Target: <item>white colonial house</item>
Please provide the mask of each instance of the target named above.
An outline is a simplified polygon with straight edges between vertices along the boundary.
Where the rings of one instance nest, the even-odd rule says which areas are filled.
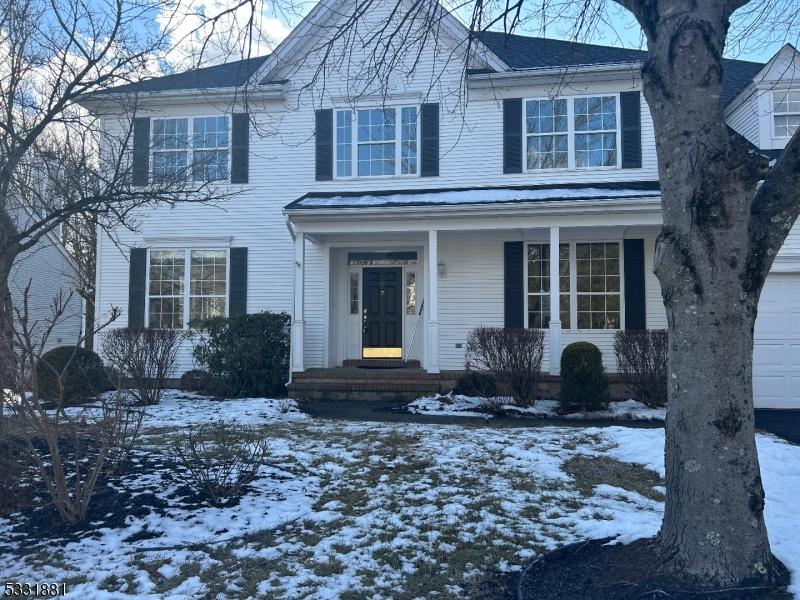
[[[221,206],[186,205],[151,210],[140,216],[140,230],[99,243],[97,315],[114,306],[122,308],[131,324],[181,328],[197,317],[269,310],[292,314],[291,393],[301,396],[445,388],[463,367],[466,334],[479,325],[543,328],[546,333],[545,372],[557,377],[562,347],[577,340],[590,340],[602,350],[609,372],[616,368],[612,347],[616,329],[665,328],[667,319],[651,264],[662,218],[653,128],[648,107],[639,89],[643,51],[487,32],[470,35],[457,19],[432,5],[438,27],[435,36],[410,36],[412,46],[377,64],[375,48],[362,44],[391,17],[392,3],[376,4],[356,22],[355,31],[332,42],[327,62],[320,57],[339,20],[352,13],[351,0],[327,0],[318,4],[271,55],[149,80],[117,88],[87,100],[87,107],[106,116],[109,130],[125,130],[121,107],[136,101],[133,152],[135,181],[141,185],[199,162],[190,175],[198,180],[213,179],[239,193]],[[779,255],[761,300],[754,373],[758,407],[800,407],[800,232],[796,226]],[[726,59],[723,98],[731,126],[770,158],[778,154],[800,122],[800,58],[789,44],[766,64]],[[384,380],[354,366],[396,366],[402,360],[412,367]],[[182,354],[182,370],[193,367],[189,346]]]

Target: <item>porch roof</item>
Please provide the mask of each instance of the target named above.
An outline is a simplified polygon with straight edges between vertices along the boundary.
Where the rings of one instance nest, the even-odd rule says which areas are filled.
[[[286,206],[284,211],[291,213],[319,209],[367,209],[401,207],[448,206],[459,205],[488,205],[593,200],[610,200],[645,198],[659,198],[660,188],[658,180],[637,182],[615,182],[592,184],[547,185],[458,188],[388,190],[348,192],[314,192],[306,194]]]

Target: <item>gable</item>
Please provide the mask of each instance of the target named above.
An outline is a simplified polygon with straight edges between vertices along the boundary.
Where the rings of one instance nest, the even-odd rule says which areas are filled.
[[[396,58],[400,55],[410,56],[433,44],[441,55],[463,56],[469,45],[470,54],[468,68],[495,70],[509,70],[509,66],[495,54],[479,39],[475,38],[470,42],[468,30],[436,0],[402,0],[398,3],[368,3],[369,9],[355,16],[363,7],[353,0],[322,0],[292,31],[268,58],[254,76],[258,83],[267,84],[292,78],[304,63],[320,64],[326,57],[328,62],[343,65],[343,56],[356,48],[367,54],[370,46],[379,51],[372,64],[388,66],[387,61],[397,70]]]

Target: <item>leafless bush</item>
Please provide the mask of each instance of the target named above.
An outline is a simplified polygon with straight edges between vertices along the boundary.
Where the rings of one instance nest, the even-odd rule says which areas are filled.
[[[640,330],[618,331],[615,337],[614,349],[617,361],[619,372],[631,381],[638,400],[649,407],[656,407],[665,406],[667,399],[667,371],[668,341],[667,330]]]
[[[48,339],[63,316],[67,301],[59,295],[52,304],[52,316],[35,336],[33,332],[37,323],[30,324],[28,309],[28,289],[23,296],[22,306],[16,308],[17,318],[15,337],[16,370],[12,382],[10,406],[29,462],[33,465],[64,524],[76,524],[85,518],[99,477],[123,460],[138,434],[143,414],[141,409],[130,406],[121,390],[101,395],[91,407],[80,409],[66,408],[63,397],[49,398],[57,407],[52,410],[46,409],[41,396],[37,365]],[[78,346],[118,317],[118,311],[113,311],[108,321],[79,340]]]
[[[494,396],[492,397],[483,397],[480,402],[479,407],[479,411],[491,415],[499,415],[505,413],[506,398]]]
[[[269,446],[266,438],[255,428],[234,423],[221,421],[221,422],[191,427],[174,438],[172,448],[175,460],[187,470],[197,487],[203,491],[212,505],[223,503],[227,500],[241,496],[245,485],[254,480],[265,461]]]
[[[141,405],[156,405],[160,400],[165,381],[174,372],[179,344],[182,339],[182,331],[168,329],[132,328],[111,329],[104,333],[102,341],[102,352],[110,366],[131,384],[131,392]]]
[[[480,327],[470,332],[467,339],[465,357],[465,367],[468,371],[474,369],[491,372],[499,386],[512,395],[516,403],[522,406],[531,406],[535,401],[535,388],[541,367],[544,349],[544,335],[541,330],[485,327]]]

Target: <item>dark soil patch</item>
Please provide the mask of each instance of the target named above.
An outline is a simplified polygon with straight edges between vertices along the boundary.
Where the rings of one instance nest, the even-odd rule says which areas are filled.
[[[740,588],[724,590],[700,589],[693,584],[678,580],[658,570],[659,563],[652,540],[640,540],[627,545],[604,546],[610,539],[602,539],[572,544],[545,555],[531,563],[518,580],[518,599],[523,600],[562,600],[566,598],[588,600],[694,600],[701,598],[712,598],[716,600],[793,600],[784,587],[766,588],[760,583],[743,583]],[[788,573],[784,568],[783,580],[788,584]]]

